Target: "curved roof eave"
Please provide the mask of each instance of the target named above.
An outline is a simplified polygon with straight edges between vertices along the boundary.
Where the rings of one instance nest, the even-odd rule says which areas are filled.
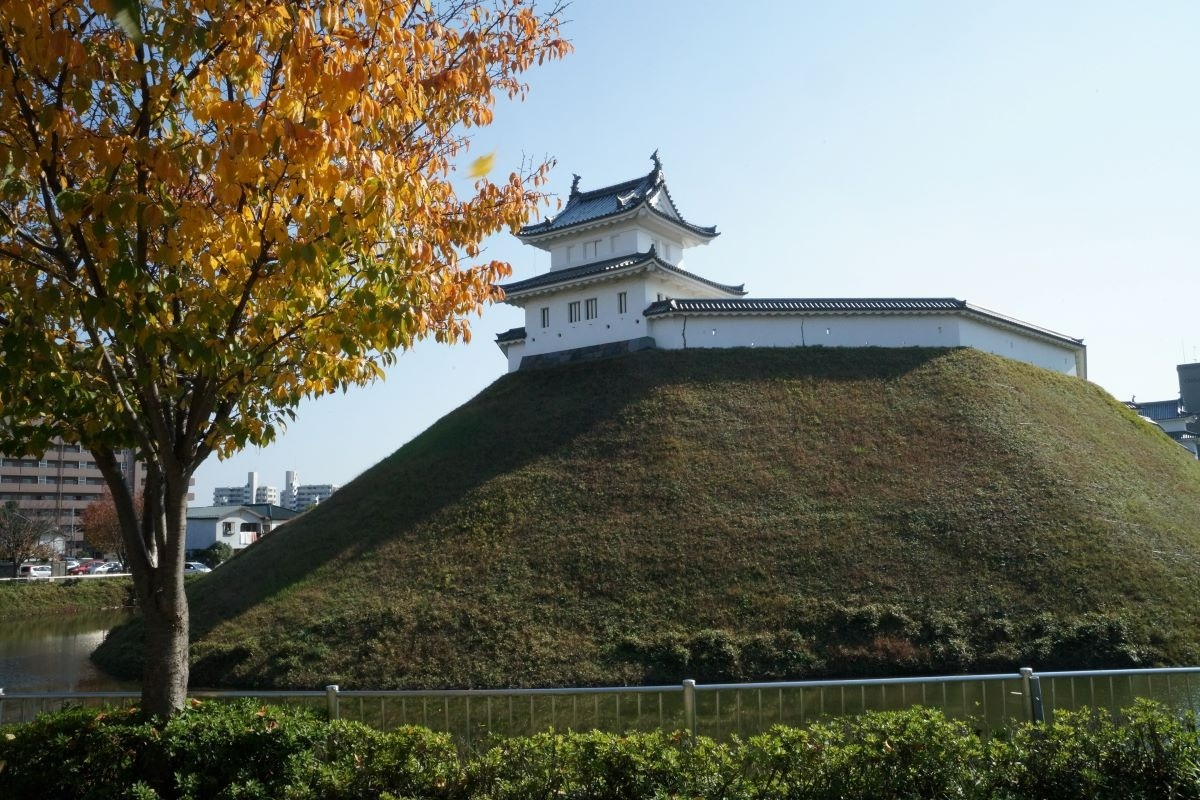
[[[527,298],[567,288],[628,276],[645,270],[654,269],[734,295],[745,296],[744,285],[727,285],[712,281],[663,261],[652,250],[648,252],[633,254],[564,270],[552,271],[536,277],[499,287],[505,294],[505,301]]]
[[[616,211],[581,220],[556,228],[551,226],[539,229],[532,227],[525,227],[516,234],[519,239],[527,243],[534,244],[565,237],[596,228],[621,222],[636,217],[640,211],[645,210],[660,220],[706,242],[710,241],[720,235],[715,226],[701,226],[688,222],[681,217],[677,219],[656,208],[644,198],[634,205]]]

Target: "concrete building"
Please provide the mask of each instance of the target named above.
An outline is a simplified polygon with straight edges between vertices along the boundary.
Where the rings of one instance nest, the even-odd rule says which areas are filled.
[[[526,243],[551,253],[550,272],[504,285],[505,302],[525,309],[525,325],[499,334],[496,341],[508,360],[509,371],[581,360],[643,349],[828,346],[833,347],[971,347],[1086,378],[1086,349],[1082,341],[952,298],[747,298],[743,285],[723,284],[689,272],[683,266],[686,249],[707,244],[718,236],[715,226],[698,226],[683,218],[669,192],[657,152],[649,175],[594,190],[581,191],[576,175],[567,203],[556,216],[523,228],[518,235]]]
[[[80,527],[83,510],[105,494],[106,484],[93,456],[79,445],[63,443],[60,439],[45,453],[35,456],[0,456],[0,505],[14,501],[23,514],[42,518],[57,528],[61,536],[61,550],[71,552],[83,545],[83,535]],[[142,464],[136,459],[132,450],[123,450],[116,455],[129,485],[139,488],[145,484],[145,474]]]
[[[1181,397],[1177,399],[1142,402],[1131,400],[1127,405],[1139,414],[1155,423],[1170,437],[1200,459],[1200,363],[1177,365]]]
[[[275,487],[259,484],[257,472],[249,472],[246,485],[238,487],[219,487],[213,490],[213,506],[220,507],[246,505],[275,505],[295,511],[301,511],[326,500],[341,487],[333,484],[300,484],[298,472],[288,470],[285,474],[285,487],[282,492]]]
[[[302,511],[326,501],[336,492],[339,486],[331,484],[309,484],[296,487],[294,511]]]
[[[256,503],[259,492],[258,473],[253,471],[248,473],[247,483],[243,486],[223,487],[214,488],[213,499],[213,506],[228,506],[251,505]]]

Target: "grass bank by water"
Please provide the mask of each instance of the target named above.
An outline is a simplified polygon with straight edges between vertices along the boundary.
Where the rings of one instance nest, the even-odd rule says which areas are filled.
[[[136,604],[131,577],[105,577],[101,578],[80,578],[56,579],[52,581],[0,581],[0,618],[15,618],[56,615],[134,607]]]

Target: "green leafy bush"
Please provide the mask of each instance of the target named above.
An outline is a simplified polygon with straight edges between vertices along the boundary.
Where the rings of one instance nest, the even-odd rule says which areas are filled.
[[[111,800],[399,800],[403,798],[437,800],[633,800],[647,797],[727,800],[845,800],[965,798],[969,800],[1117,800],[1200,800],[1200,739],[1194,718],[1175,716],[1145,701],[1128,710],[1123,723],[1089,711],[1058,714],[1053,725],[1024,726],[984,741],[967,725],[922,708],[825,721],[804,729],[778,727],[749,739],[720,743],[676,733],[544,733],[524,738],[498,739],[478,754],[460,755],[447,735],[411,727],[383,733],[352,722],[328,722],[305,710],[210,702],[196,705],[161,725],[144,721],[132,710],[70,709],[0,730],[0,798]]]
[[[971,796],[977,784],[984,746],[969,727],[930,709],[914,709],[904,712],[870,713],[856,718],[815,725],[805,730],[777,726],[767,733],[750,739],[741,750],[755,798],[865,799],[888,798],[949,798]]]
[[[214,568],[218,566],[232,557],[234,553],[233,549],[229,544],[220,541],[216,541],[199,553],[199,559],[207,566]]]
[[[998,800],[1025,798],[1054,798],[1058,800],[1128,800],[1132,798],[1200,798],[1200,742],[1194,717],[1177,718],[1148,701],[1140,701],[1125,713],[1125,722],[1117,723],[1105,712],[1085,709],[1075,712],[1059,712],[1051,725],[1018,727],[1008,739],[998,738],[990,744],[988,769],[992,796]]]
[[[349,800],[383,797],[444,799],[458,796],[461,783],[461,772],[457,754],[449,735],[413,727],[405,727],[384,733],[355,722],[335,721],[328,724],[325,738],[313,751],[306,777],[286,795],[291,800]]]

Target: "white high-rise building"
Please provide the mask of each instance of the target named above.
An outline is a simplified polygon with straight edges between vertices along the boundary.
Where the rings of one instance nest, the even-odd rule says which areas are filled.
[[[276,505],[292,510],[301,511],[325,501],[340,488],[337,484],[326,484],[300,485],[297,471],[288,470],[285,474],[285,487],[282,492],[275,487],[266,485],[259,485],[257,472],[248,473],[247,485],[237,487],[219,487],[213,490],[213,506],[253,505]]]
[[[259,486],[256,491],[255,496],[255,504],[262,504],[281,505],[280,491],[276,487],[270,486]]]
[[[213,500],[213,506],[219,506],[265,504],[279,504],[280,493],[278,489],[271,486],[259,485],[257,472],[251,471],[248,475],[247,484],[237,487],[218,487],[214,489]]]
[[[294,510],[302,511],[327,500],[340,486],[331,484],[305,485],[297,487]]]

